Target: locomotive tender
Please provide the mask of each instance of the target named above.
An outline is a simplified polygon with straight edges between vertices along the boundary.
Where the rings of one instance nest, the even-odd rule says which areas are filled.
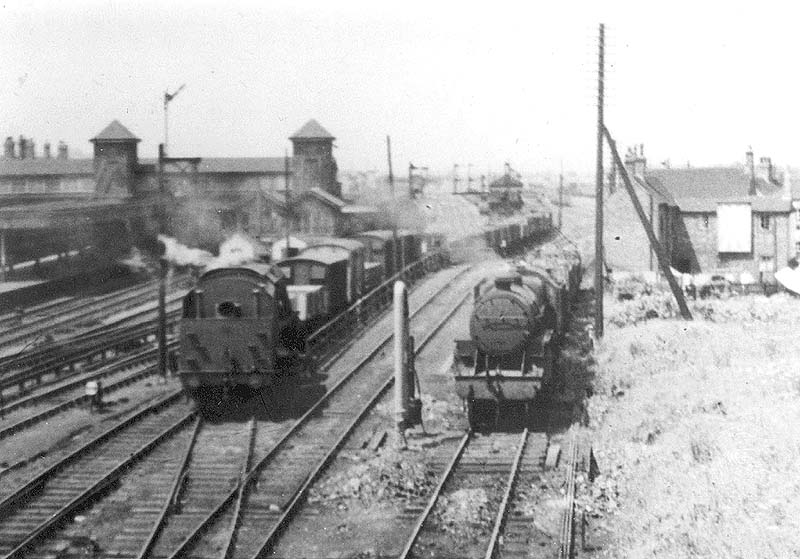
[[[301,325],[292,309],[286,289],[286,281],[279,269],[267,264],[252,264],[233,268],[220,268],[205,272],[183,300],[183,312],[180,328],[179,376],[184,387],[191,391],[204,387],[243,385],[255,388],[269,386],[279,375],[295,371],[303,367],[303,341]]]
[[[576,251],[550,247],[523,261],[504,265],[503,269],[478,283],[474,289],[474,304],[469,326],[470,339],[456,340],[454,360],[455,388],[465,405],[471,426],[480,423],[482,410],[492,410],[496,421],[504,404],[517,402],[524,405],[526,416],[530,413],[536,395],[555,373],[560,342],[566,330],[571,302],[579,287],[581,272],[580,259]]]

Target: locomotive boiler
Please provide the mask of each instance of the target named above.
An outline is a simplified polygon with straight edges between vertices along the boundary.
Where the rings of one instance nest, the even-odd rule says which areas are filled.
[[[180,323],[180,353],[178,361],[178,374],[185,389],[194,392],[201,388],[230,388],[236,386],[246,386],[257,389],[273,385],[284,377],[305,370],[304,333],[288,298],[285,279],[277,267],[264,264],[253,264],[234,268],[213,269],[202,275],[195,286],[184,298],[182,319]]]

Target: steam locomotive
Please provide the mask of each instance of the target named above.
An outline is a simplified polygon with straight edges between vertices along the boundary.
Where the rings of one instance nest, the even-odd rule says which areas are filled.
[[[351,238],[306,238],[298,253],[271,264],[259,262],[241,266],[211,270],[202,275],[184,300],[180,332],[178,373],[184,387],[193,394],[205,388],[227,389],[239,386],[255,389],[265,388],[310,371],[311,360],[306,345],[308,335],[357,302],[367,297],[378,285],[391,280],[400,269],[419,260],[432,251],[445,253],[448,248],[440,236],[400,231],[368,231]],[[547,220],[533,217],[520,223],[506,224],[486,234],[486,245],[499,251],[521,246],[551,222],[548,215]]]
[[[524,260],[504,264],[501,270],[478,283],[473,290],[474,305],[469,324],[470,339],[456,340],[454,359],[455,388],[464,403],[472,427],[498,420],[506,404],[523,404],[526,417],[530,416],[535,397],[542,387],[556,372],[556,362],[561,341],[566,330],[572,301],[579,288],[582,273],[579,253],[557,243],[546,246]]]

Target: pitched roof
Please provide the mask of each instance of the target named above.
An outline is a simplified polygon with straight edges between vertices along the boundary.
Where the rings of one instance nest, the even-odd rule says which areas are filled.
[[[318,187],[313,187],[306,192],[316,197],[329,205],[338,208],[343,208],[347,204],[342,200],[334,195],[329,193]]]
[[[336,138],[332,135],[315,120],[313,118],[307,122],[296,132],[290,137],[290,140],[299,139],[328,139],[332,140]]]
[[[283,157],[247,157],[243,158],[201,158],[198,167],[198,172],[203,173],[229,173],[234,174],[238,173],[271,174],[285,174],[285,162]],[[147,158],[139,159],[139,166],[140,170],[147,171],[150,169],[141,169],[146,166],[153,166],[154,170],[157,163],[157,159]]]
[[[141,141],[116,119],[115,119],[91,140],[92,142],[100,140],[105,141]]]
[[[788,213],[792,211],[792,206],[791,201],[779,197],[746,196],[742,197],[735,197],[724,199],[678,198],[677,203],[682,213],[716,213],[718,204],[725,203],[741,203],[750,204],[752,211],[759,213]]]
[[[93,159],[72,159],[44,158],[26,159],[0,158],[0,176],[37,176],[46,175],[50,176],[55,175],[92,175],[94,172],[94,164]]]
[[[285,174],[285,161],[283,157],[265,157],[261,158],[251,157],[249,158],[202,158],[198,166],[198,172],[207,173],[266,173]]]
[[[656,190],[668,192],[676,199],[684,198],[721,200],[727,198],[748,196],[750,185],[750,176],[740,167],[706,167],[704,168],[667,169],[646,170],[645,180]],[[756,188],[759,193],[767,196],[780,192],[781,186],[769,182],[761,178],[756,178]]]

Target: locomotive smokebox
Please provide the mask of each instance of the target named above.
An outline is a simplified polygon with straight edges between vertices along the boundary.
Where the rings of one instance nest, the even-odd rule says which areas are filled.
[[[539,299],[535,291],[523,283],[519,276],[498,277],[492,286],[476,299],[470,322],[470,336],[480,350],[489,356],[504,356],[522,350],[539,325],[541,309]]]

